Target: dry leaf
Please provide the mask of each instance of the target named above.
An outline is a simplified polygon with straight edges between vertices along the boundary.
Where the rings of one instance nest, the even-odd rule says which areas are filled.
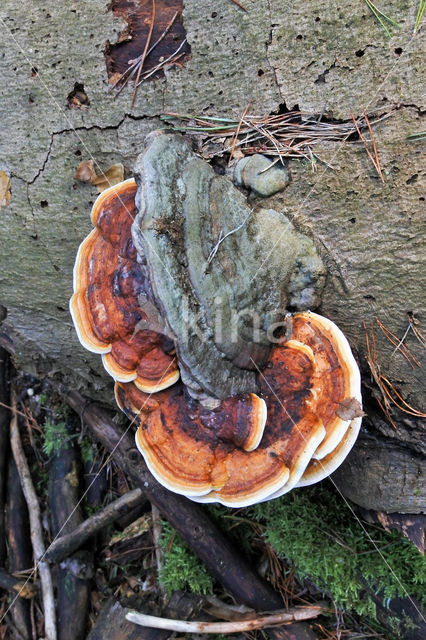
[[[75,174],[75,179],[85,182],[89,182],[97,187],[99,193],[100,193],[109,187],[124,181],[124,166],[120,163],[113,165],[104,173],[96,174],[94,167],[93,160],[88,161],[82,161],[79,165]]]
[[[93,160],[83,161],[79,164],[76,172],[74,178],[80,181],[87,182],[91,182],[96,177],[96,173],[94,169]]]
[[[0,170],[0,208],[9,206],[11,199],[11,186],[10,177],[4,172]]]
[[[343,420],[352,420],[358,417],[361,417],[366,415],[363,411],[359,402],[356,398],[351,397],[346,399],[339,403],[339,406],[335,413]]]
[[[120,163],[111,166],[105,173],[98,174],[95,178],[91,180],[91,183],[97,186],[98,192],[100,193],[109,187],[119,183],[124,180],[124,166]]]

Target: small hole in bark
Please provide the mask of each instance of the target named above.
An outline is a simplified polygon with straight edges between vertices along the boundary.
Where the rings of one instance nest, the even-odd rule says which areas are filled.
[[[68,109],[74,109],[87,108],[90,104],[89,99],[85,91],[83,84],[76,82],[72,91],[68,94],[67,99]]]
[[[418,178],[418,174],[416,173],[417,174],[413,174],[410,178],[406,180],[406,184],[408,185],[414,183]]]
[[[218,93],[218,95],[222,95],[223,94],[223,90],[220,90]]]
[[[303,39],[303,36],[300,34],[296,36],[296,40],[300,41],[301,40]]]
[[[34,98],[30,95],[29,94],[28,100],[29,104],[33,104],[34,102]]]
[[[426,201],[425,200],[425,198],[421,196],[420,198],[419,196],[419,201],[422,202]]]
[[[362,297],[366,300],[368,300],[375,301],[375,297],[372,295],[369,294]]]
[[[49,207],[48,206],[48,201],[46,200],[42,200],[40,203],[40,207],[43,208]]]
[[[356,223],[356,219],[357,218],[353,217],[348,221],[352,224],[355,224]]]
[[[212,18],[216,18],[217,16],[217,12],[212,12],[211,16]]]
[[[78,149],[74,152],[75,156],[76,156],[80,157],[82,154],[82,152]]]
[[[403,50],[401,47],[398,47],[394,49],[395,54],[399,56],[400,55],[402,54]]]
[[[259,69],[257,73],[258,76],[260,77],[264,75],[264,71],[261,69]]]
[[[38,68],[34,66],[34,67],[31,68],[31,75],[34,77],[38,75]]]
[[[58,311],[65,312],[65,308],[64,308],[61,306],[57,305],[56,307]]]
[[[364,55],[365,51],[360,49],[356,51],[355,54],[356,57],[362,57]]]
[[[320,17],[317,16],[315,19],[315,22],[320,22]]]

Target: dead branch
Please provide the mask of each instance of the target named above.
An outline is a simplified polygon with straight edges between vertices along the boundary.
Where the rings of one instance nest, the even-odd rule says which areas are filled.
[[[141,487],[147,498],[158,507],[163,516],[175,527],[194,551],[206,565],[209,570],[238,601],[257,610],[279,609],[283,604],[279,595],[253,571],[246,561],[217,527],[211,522],[206,513],[200,506],[179,495],[167,491],[151,475],[135,446],[133,437],[128,432],[124,432],[114,423],[106,412],[93,403],[89,402],[76,391],[67,391],[63,391],[63,396],[69,404],[81,417],[90,429],[93,436],[113,453],[114,459],[134,485]],[[268,631],[270,636],[277,639],[298,640],[313,640],[317,637],[309,627],[302,622]]]
[[[55,604],[54,597],[52,580],[48,564],[43,559],[45,548],[43,538],[40,508],[35,490],[32,481],[27,461],[24,452],[20,436],[16,411],[16,399],[12,396],[12,417],[10,425],[10,441],[13,454],[20,477],[22,489],[27,503],[29,514],[31,533],[31,538],[34,554],[34,558],[39,571],[43,604],[44,608],[45,628],[46,636],[48,640],[57,640]]]
[[[142,628],[128,621],[125,616],[129,609],[121,606],[119,602],[110,599],[104,606],[99,615],[87,639],[88,640],[137,640],[166,640],[172,636],[169,631],[153,628]],[[178,619],[187,619],[199,613],[203,598],[194,595],[178,591],[173,594],[164,610],[165,615]]]
[[[93,563],[92,554],[85,552],[83,554],[75,553],[69,558],[69,562],[60,564],[57,574],[57,620],[58,636],[60,640],[84,640],[86,633],[86,629],[90,598],[90,583],[89,579],[93,574]],[[52,456],[49,466],[49,483],[48,500],[52,533],[55,537],[61,533],[68,533],[81,523],[82,515],[80,506],[79,477],[79,460],[78,449],[72,446],[71,441],[65,440],[59,452]],[[72,420],[68,418],[65,427],[71,437],[75,431],[73,422],[74,416]]]
[[[8,557],[8,567],[10,572],[25,575],[24,572],[28,572],[32,566],[32,553],[29,526],[27,505],[23,494],[19,476],[13,456],[9,456],[7,484],[7,535]],[[10,613],[15,626],[24,640],[31,640],[33,636],[31,616],[31,602],[15,597],[10,606]]]
[[[10,418],[9,411],[7,407],[10,403],[9,390],[9,355],[7,351],[0,346],[0,441],[0,565],[3,565],[5,560],[5,539],[4,512],[4,501],[6,481],[7,467],[6,463],[9,437],[9,428]]]
[[[156,505],[153,504],[151,509],[152,525],[152,533],[155,550],[156,563],[158,576],[160,576],[163,564],[163,554],[162,550],[160,546],[160,540],[162,532],[162,525],[160,517],[160,513]],[[162,590],[164,590],[164,586],[159,579],[159,585]]]
[[[45,559],[51,562],[59,562],[79,548],[89,539],[98,533],[103,528],[128,512],[136,506],[144,502],[145,498],[141,489],[136,488],[112,502],[95,514],[88,518],[67,535],[63,535],[54,541],[49,547],[45,555]]]
[[[250,631],[257,629],[270,628],[285,623],[311,619],[315,618],[322,613],[323,608],[319,606],[308,606],[304,607],[297,607],[283,611],[258,616],[248,619],[230,622],[214,622],[177,620],[162,618],[132,611],[126,614],[126,619],[141,626],[165,629],[178,632],[187,633],[223,634]]]

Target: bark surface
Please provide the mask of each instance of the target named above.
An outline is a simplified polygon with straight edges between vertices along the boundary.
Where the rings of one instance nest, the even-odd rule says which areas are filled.
[[[405,480],[422,474],[422,425],[414,417],[394,410],[395,428],[376,411],[379,392],[366,363],[365,322],[368,329],[377,316],[400,340],[409,329],[404,342],[423,366],[411,365],[376,326],[376,364],[411,406],[421,409],[424,350],[409,326],[409,314],[424,326],[424,283],[421,276],[424,194],[424,166],[421,162],[422,141],[406,138],[424,129],[424,26],[413,36],[417,2],[389,0],[385,12],[402,25],[389,38],[363,2],[348,2],[337,6],[332,0],[284,3],[280,0],[245,0],[246,14],[229,0],[206,3],[186,0],[182,19],[192,56],[160,79],[143,84],[131,109],[132,85],[115,98],[108,90],[105,50],[119,39],[125,24],[112,13],[106,0],[20,3],[4,0],[0,8],[2,74],[0,81],[0,170],[11,178],[11,203],[0,210],[0,341],[13,351],[16,365],[39,375],[60,375],[113,406],[112,383],[98,359],[79,345],[67,308],[72,289],[72,269],[78,245],[91,229],[89,214],[96,188],[73,179],[79,161],[93,159],[98,172],[120,161],[129,175],[146,133],[163,126],[159,117],[164,110],[239,118],[250,100],[250,113],[261,115],[295,107],[335,121],[361,116],[364,107],[370,118],[393,113],[374,128],[385,183],[381,182],[361,143],[322,144],[316,151],[329,165],[290,160],[291,183],[283,193],[263,201],[261,205],[282,211],[299,229],[311,233],[329,271],[320,312],[334,320],[346,334],[363,371],[368,419],[355,451],[339,472],[342,490],[366,508],[411,512],[421,509],[415,488],[405,491]],[[382,461],[397,447],[397,472],[390,477]],[[79,108],[68,99],[78,83],[88,101]],[[362,453],[373,437],[377,455],[373,466]],[[361,485],[347,479],[361,476],[368,479]]]

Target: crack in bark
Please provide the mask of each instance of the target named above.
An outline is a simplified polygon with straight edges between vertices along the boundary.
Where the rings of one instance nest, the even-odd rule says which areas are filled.
[[[32,217],[32,221],[34,226],[34,234],[30,233],[30,237],[35,240],[39,242],[40,246],[43,250],[52,266],[56,272],[60,272],[62,270],[55,263],[51,257],[47,247],[42,241],[39,235],[37,226],[36,221],[36,217],[29,190],[32,182],[26,182],[26,192],[28,204],[30,208]],[[48,157],[47,157],[43,166],[39,173],[41,173],[44,168],[45,164],[47,163]],[[25,219],[25,227],[27,224],[27,219]]]
[[[79,131],[90,131],[94,130],[105,131],[118,131],[127,118],[136,121],[155,118],[157,116],[148,116],[144,115],[138,116],[127,112],[117,124],[103,126],[96,124],[65,128],[61,130],[50,132],[50,139],[46,155],[41,165],[34,176],[29,180],[25,179],[12,171],[10,176],[24,183],[26,188],[26,197],[31,213],[31,220],[33,227],[33,231],[27,227],[30,222],[26,216],[24,220],[24,225],[30,234],[30,237],[39,242],[49,261],[56,272],[61,271],[60,267],[57,266],[50,255],[47,247],[40,238],[37,227],[36,220],[36,216],[32,202],[30,192],[30,188],[39,178],[43,173],[49,161],[51,154],[55,138],[71,133],[78,134]]]
[[[267,5],[268,9],[270,30],[269,33],[269,40],[265,44],[266,59],[268,64],[274,75],[276,86],[281,100],[284,100],[284,97],[281,91],[281,88],[278,79],[277,71],[271,61],[269,57],[269,47],[272,43],[273,37],[273,30],[275,25],[272,19],[272,11],[271,4],[270,0],[267,0]]]
[[[138,121],[149,119],[153,119],[158,116],[149,116],[145,115],[137,116],[127,112],[117,124],[107,125],[100,125],[96,124],[90,125],[86,125],[75,127],[70,127],[51,132],[49,144],[46,154],[41,166],[31,180],[28,180],[11,171],[11,176],[25,183],[28,187],[34,184],[44,171],[50,158],[51,153],[55,137],[71,133],[77,134],[81,131],[90,131],[94,130],[103,131],[118,131],[119,129],[127,119]]]

